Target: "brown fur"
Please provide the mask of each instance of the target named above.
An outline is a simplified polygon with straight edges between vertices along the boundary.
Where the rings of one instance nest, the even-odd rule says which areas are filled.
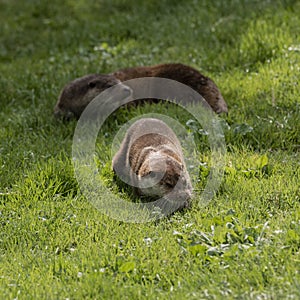
[[[189,66],[183,64],[177,63],[172,63],[170,64],[162,64],[151,66],[128,68],[124,69],[111,73],[113,75],[121,81],[125,81],[131,79],[143,77],[158,77],[170,79],[177,81],[186,85],[192,88],[200,94],[208,103],[216,113],[227,113],[228,111],[227,105],[215,83],[210,78],[205,76],[195,69]]]
[[[185,164],[180,143],[175,134],[163,121],[152,118],[142,118],[134,123],[127,131],[119,150],[113,158],[112,164],[114,172],[122,179],[128,183],[136,187],[137,193],[142,196],[159,197],[167,197],[166,202],[171,202],[175,210],[188,207],[192,192],[192,187],[188,173]]]
[[[119,79],[112,75],[107,75],[91,74],[80,78],[78,78],[67,84],[61,92],[57,104],[55,105],[54,112],[55,116],[59,117],[63,117],[67,119],[72,117],[79,118],[81,114],[86,107],[95,97],[108,88],[121,83]],[[131,94],[131,89],[123,84],[124,94],[125,98]]]
[[[74,116],[78,119],[84,109],[92,100],[95,97],[107,88],[108,88],[115,84],[131,79],[145,77],[160,77],[175,80],[191,87],[204,97],[204,98],[216,113],[228,113],[227,105],[215,83],[209,78],[203,75],[192,67],[177,63],[171,64],[162,64],[153,66],[126,68],[128,69],[122,69],[107,75],[101,74],[93,74],[78,78],[66,85],[63,89],[60,95],[57,103],[54,109],[54,115],[59,116],[67,117]]]

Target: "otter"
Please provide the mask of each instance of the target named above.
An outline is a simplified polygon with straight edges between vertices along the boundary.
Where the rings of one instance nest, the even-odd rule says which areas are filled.
[[[190,201],[192,194],[192,186],[190,178],[186,168],[180,143],[176,135],[168,125],[159,119],[151,118],[142,118],[133,123],[127,131],[119,149],[112,159],[112,165],[114,173],[122,180],[133,187],[136,194],[143,197],[155,199],[160,198],[157,204],[165,213],[168,213],[190,207]]]
[[[92,100],[95,97],[104,90],[114,85],[127,80],[144,77],[159,77],[174,80],[186,85],[192,88],[200,94],[207,102],[214,111],[219,114],[228,112],[227,104],[223,98],[221,93],[213,80],[205,76],[195,69],[189,66],[179,63],[171,63],[167,64],[161,64],[152,66],[136,67],[123,69],[107,74],[92,74],[76,79],[65,86],[61,92],[54,109],[54,115],[66,117],[72,116],[79,118],[84,109]],[[155,102],[152,98],[145,101]],[[142,99],[140,102],[144,102]]]

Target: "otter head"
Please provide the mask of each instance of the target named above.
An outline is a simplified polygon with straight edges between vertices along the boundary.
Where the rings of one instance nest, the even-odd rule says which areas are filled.
[[[167,200],[175,203],[180,208],[188,207],[192,192],[192,188],[189,176],[183,164],[171,156],[163,153],[156,152],[149,154],[149,159],[145,161],[143,165],[141,166],[139,174],[141,183],[139,189],[142,194],[157,197],[163,197],[167,196]]]
[[[57,117],[61,117],[65,119],[69,119],[73,117],[79,118],[81,114],[88,104],[97,96],[102,92],[107,89],[117,84],[122,85],[122,92],[124,92],[124,97],[130,96],[132,92],[130,88],[125,85],[121,84],[120,80],[112,75],[91,74],[80,78],[78,78],[71,82],[66,85],[61,92],[58,101],[55,106],[54,111],[54,115]]]
[[[214,82],[210,78],[203,76],[198,83],[198,91],[200,91],[201,96],[207,101],[214,111],[218,114],[224,113],[227,114],[228,112],[228,108],[226,103],[220,91]]]

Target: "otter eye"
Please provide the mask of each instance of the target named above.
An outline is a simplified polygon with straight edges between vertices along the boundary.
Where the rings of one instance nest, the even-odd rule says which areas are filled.
[[[155,172],[151,171],[148,173],[148,176],[151,178],[155,178],[157,175]]]
[[[96,83],[92,81],[88,83],[88,85],[90,88],[94,88],[96,85]]]

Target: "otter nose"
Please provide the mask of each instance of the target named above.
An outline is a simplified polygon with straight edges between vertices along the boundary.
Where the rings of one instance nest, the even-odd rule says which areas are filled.
[[[66,120],[70,120],[70,119],[74,118],[74,114],[70,111],[64,111],[60,109],[57,107],[55,107],[54,112],[54,114],[55,118],[60,119]]]
[[[61,111],[56,105],[53,112],[53,113],[56,118],[60,118],[61,116]]]

